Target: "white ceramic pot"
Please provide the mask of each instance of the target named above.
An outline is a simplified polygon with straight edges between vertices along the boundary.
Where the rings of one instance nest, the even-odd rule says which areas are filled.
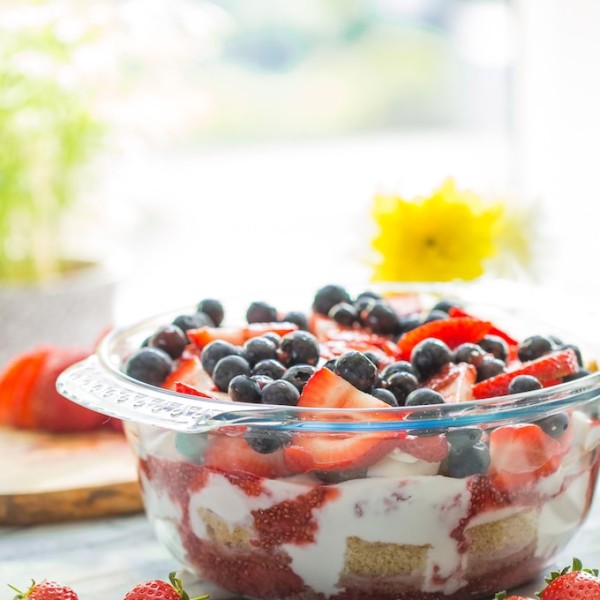
[[[0,369],[16,354],[42,344],[51,344],[89,348],[91,353],[100,335],[113,324],[117,278],[110,269],[103,265],[87,264],[82,267],[72,270],[63,276],[44,283],[16,286],[0,284]]]

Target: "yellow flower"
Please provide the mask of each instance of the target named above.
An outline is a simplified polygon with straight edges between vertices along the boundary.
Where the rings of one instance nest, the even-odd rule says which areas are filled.
[[[494,256],[498,250],[497,233],[503,229],[505,221],[505,208],[503,204],[486,202],[473,192],[457,190],[453,179],[447,179],[430,197],[407,200],[395,195],[377,195],[374,199],[372,214],[379,231],[371,243],[380,256],[380,260],[374,266],[374,281],[413,281],[418,282],[472,280],[484,274],[487,260]]]

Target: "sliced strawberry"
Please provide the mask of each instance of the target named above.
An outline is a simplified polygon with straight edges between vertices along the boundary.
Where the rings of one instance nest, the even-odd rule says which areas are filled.
[[[211,342],[217,340],[221,340],[229,342],[235,345],[242,345],[245,341],[243,328],[234,328],[214,327],[204,326],[197,329],[191,329],[186,332],[189,339],[197,348],[202,349]]]
[[[331,332],[336,332],[341,329],[340,325],[334,320],[328,317],[318,313],[312,313],[309,317],[309,331],[315,335],[319,341],[330,339]]]
[[[268,454],[261,454],[251,448],[244,437],[240,435],[232,436],[221,434],[216,434],[209,437],[209,442],[204,454],[204,466],[220,472],[237,475],[253,475],[259,477],[271,478],[284,476],[290,474],[284,460],[283,451],[280,449]]]
[[[473,399],[472,388],[476,380],[477,373],[476,369],[473,365],[465,363],[449,363],[443,367],[441,371],[424,382],[422,386],[431,388],[443,396],[446,403],[455,403],[469,401]]]
[[[541,357],[532,361],[524,363],[508,372],[500,374],[473,385],[473,394],[475,398],[482,399],[505,395],[509,393],[509,385],[513,378],[519,375],[531,375],[539,379],[545,388],[556,384],[566,375],[577,372],[579,368],[575,353],[572,349],[568,348]]]
[[[211,398],[211,396],[199,390],[194,387],[184,383],[176,381],[173,387],[168,389],[172,389],[176,392],[205,398]]]
[[[432,321],[419,326],[403,335],[398,342],[398,346],[401,353],[401,358],[408,360],[414,347],[420,342],[428,338],[436,338],[444,342],[452,349],[463,343],[476,343],[488,333],[492,323],[472,317],[451,317],[451,318]]]
[[[510,347],[514,347],[518,346],[518,341],[507,333],[493,325],[492,325],[489,330],[488,334],[493,335],[500,337],[505,340]],[[455,306],[450,308],[449,313],[450,317],[472,317],[472,315],[460,307]]]
[[[490,455],[490,474],[496,486],[502,489],[515,490],[521,486],[525,486],[536,481],[540,478],[555,472],[560,465],[565,450],[559,442],[544,432],[537,424],[516,424],[502,426],[495,429],[490,433],[489,441]]]
[[[397,293],[384,294],[384,299],[395,311],[401,317],[421,312],[424,308],[421,295],[414,292],[399,292]]]
[[[398,445],[399,434],[370,434],[346,433],[335,434],[303,433],[296,435],[292,444],[284,448],[285,463],[290,470],[297,473],[309,472],[314,470],[323,471],[352,470],[365,468],[380,460]]]
[[[202,368],[200,360],[196,355],[188,355],[180,360],[176,368],[172,371],[163,384],[164,389],[176,390],[177,383],[185,384],[197,390],[210,390],[214,388],[214,383],[206,371]]]
[[[294,331],[298,330],[298,326],[294,323],[288,322],[265,322],[261,323],[251,323],[243,329],[244,341],[254,337],[258,337],[263,335],[266,333],[275,333],[283,337],[285,335]]]
[[[422,436],[408,435],[397,440],[397,447],[416,458],[429,462],[440,462],[447,456],[449,447],[445,436],[441,435]]]

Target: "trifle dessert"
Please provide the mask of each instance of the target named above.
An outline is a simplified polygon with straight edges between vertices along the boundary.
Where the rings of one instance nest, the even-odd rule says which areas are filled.
[[[146,509],[160,539],[189,570],[233,593],[251,598],[342,600],[351,599],[406,600],[483,598],[536,577],[576,533],[589,511],[598,470],[600,375],[593,360],[583,358],[581,346],[549,331],[511,332],[496,318],[499,313],[434,293],[366,291],[355,294],[333,283],[318,289],[308,310],[283,310],[265,301],[248,302],[243,324],[228,322],[226,305],[209,297],[189,311],[109,335],[99,356],[63,374],[58,388],[74,400],[127,420],[126,431],[139,460],[139,476]]]

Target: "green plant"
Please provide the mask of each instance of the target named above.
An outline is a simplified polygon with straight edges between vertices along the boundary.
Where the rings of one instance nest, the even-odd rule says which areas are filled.
[[[29,281],[43,279],[62,270],[65,264],[61,242],[61,231],[65,218],[78,200],[77,176],[96,150],[103,131],[102,123],[95,115],[92,103],[79,86],[68,79],[71,59],[82,39],[76,42],[60,39],[55,26],[47,25],[43,27],[1,31],[0,37],[0,281]]]

